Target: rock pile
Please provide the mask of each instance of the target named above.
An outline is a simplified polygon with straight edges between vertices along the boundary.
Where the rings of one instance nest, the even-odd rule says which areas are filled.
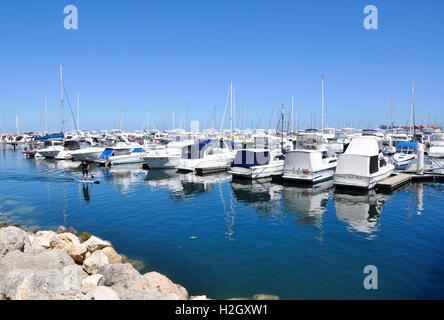
[[[3,224],[0,228],[0,300],[120,300],[179,300],[206,299],[206,296],[189,297],[187,290],[180,285],[174,283],[165,276],[156,272],[151,272],[141,275],[130,263],[125,263],[123,258],[115,250],[110,242],[91,235],[78,237],[76,232],[60,227],[57,232],[51,231],[26,232],[20,228]]]

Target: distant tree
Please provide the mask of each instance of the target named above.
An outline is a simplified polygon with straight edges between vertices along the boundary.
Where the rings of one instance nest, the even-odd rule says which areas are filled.
[[[384,130],[388,128],[387,127],[386,125],[380,125],[379,128]]]

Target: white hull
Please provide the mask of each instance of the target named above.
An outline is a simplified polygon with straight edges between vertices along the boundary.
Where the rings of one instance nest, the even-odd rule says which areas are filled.
[[[234,152],[226,155],[209,155],[204,158],[194,159],[180,159],[179,164],[177,168],[181,171],[193,171],[193,172],[197,169],[204,169],[202,170],[209,169],[217,169],[221,170],[224,169],[228,170],[234,157]]]
[[[334,184],[337,186],[358,188],[365,189],[372,189],[379,182],[388,177],[392,174],[394,170],[394,166],[389,164],[385,170],[381,170],[377,173],[373,175],[365,176],[350,174],[334,174]]]
[[[270,177],[273,175],[282,175],[283,172],[284,160],[277,160],[265,165],[252,166],[251,168],[236,166],[231,168],[229,171],[234,177],[244,178],[251,179],[256,179]]]
[[[146,163],[150,169],[169,169],[176,168],[179,164],[180,156],[163,156],[165,157],[159,156],[158,157],[152,156],[145,156],[147,157],[143,157],[143,159]]]
[[[112,156],[109,159],[109,163],[112,165],[131,164],[136,163],[143,163],[144,161],[142,154],[134,154],[130,155]]]
[[[316,183],[324,181],[333,178],[335,171],[334,169],[326,169],[324,170],[319,171],[315,172],[312,172],[305,174],[300,170],[295,171],[291,170],[284,170],[283,173],[282,178],[285,180],[297,182],[314,183]]]
[[[102,154],[105,149],[106,148],[86,148],[88,149],[81,150],[77,150],[71,153],[73,159],[79,161],[83,161],[87,159],[91,161],[95,161],[99,159],[100,155]]]
[[[55,158],[57,156],[60,151],[61,150],[49,149],[43,149],[39,151],[39,153],[40,155],[46,158]]]

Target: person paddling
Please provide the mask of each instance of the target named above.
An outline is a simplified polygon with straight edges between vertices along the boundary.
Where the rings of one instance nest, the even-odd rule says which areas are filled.
[[[82,168],[83,180],[85,180],[85,175],[86,177],[86,181],[88,181],[89,165],[89,161],[87,157],[83,162],[82,160]]]

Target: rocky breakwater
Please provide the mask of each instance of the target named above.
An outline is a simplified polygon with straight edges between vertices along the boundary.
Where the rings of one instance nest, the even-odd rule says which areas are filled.
[[[187,290],[180,285],[174,283],[165,276],[156,272],[150,272],[142,275],[129,263],[125,263],[124,259],[116,251],[110,242],[91,235],[87,233],[83,233],[78,236],[62,227],[56,232],[50,231],[27,232],[16,226],[8,226],[4,222],[0,227],[0,300],[183,300],[206,299],[206,296],[189,297]]]

